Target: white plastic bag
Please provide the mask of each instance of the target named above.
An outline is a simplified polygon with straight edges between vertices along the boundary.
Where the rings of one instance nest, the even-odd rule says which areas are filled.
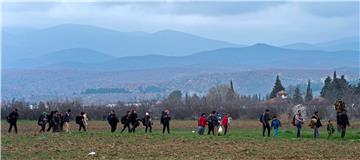
[[[222,134],[223,130],[222,126],[221,125],[218,129],[218,133],[221,134]]]
[[[87,155],[95,155],[97,153],[93,152],[91,152]]]

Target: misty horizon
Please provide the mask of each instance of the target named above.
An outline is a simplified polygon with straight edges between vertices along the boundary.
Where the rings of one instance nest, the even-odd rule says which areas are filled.
[[[240,43],[242,44],[235,42],[226,40],[222,40],[209,37],[203,35],[199,35],[169,28],[153,31],[140,31],[142,30],[127,31],[119,30],[115,28],[111,28],[106,26],[102,26],[83,24],[69,23],[65,23],[63,24],[59,24],[42,28],[33,28],[13,27],[3,27],[2,31],[12,35],[17,36],[25,34],[32,33],[37,31],[44,30],[51,28],[56,27],[67,25],[74,25],[85,26],[101,28],[103,29],[116,31],[117,32],[128,33],[149,34],[153,34],[161,32],[179,32],[205,38],[207,39],[224,41],[227,42],[235,44],[244,45],[249,46],[259,44],[266,44],[279,47],[292,44],[299,44],[303,43],[312,44],[316,44],[345,39],[359,39],[359,35],[347,36],[334,39],[331,39],[315,42],[298,41],[291,43],[276,44],[268,43],[261,41],[250,43],[252,42],[244,43]]]

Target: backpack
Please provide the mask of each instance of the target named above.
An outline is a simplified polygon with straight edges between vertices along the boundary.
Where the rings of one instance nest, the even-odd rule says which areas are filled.
[[[297,126],[295,124],[295,114],[292,119],[291,125],[292,124],[293,126]]]
[[[140,125],[140,124],[138,120],[137,120],[132,124],[137,127]]]
[[[38,120],[38,125],[40,125],[40,126],[45,124],[47,122],[44,121],[44,117],[42,116],[40,116]]]
[[[160,124],[164,124],[165,115],[163,113],[160,120]]]
[[[127,124],[128,120],[127,122],[127,116],[123,116],[121,119],[121,123],[123,124]]]
[[[310,129],[311,128],[315,128],[316,126],[317,120],[318,119],[312,118],[309,124]]]
[[[207,122],[209,125],[213,125],[213,121],[211,117],[210,116],[207,120]]]
[[[76,116],[76,124],[80,124],[82,120],[82,116]]]
[[[217,126],[219,126],[220,125],[218,120],[215,116],[214,118],[213,122],[214,120],[214,125]]]
[[[265,115],[261,114],[259,118],[259,122],[262,123],[263,123],[263,116]]]
[[[146,126],[146,122],[145,124],[146,119],[145,116],[142,120],[143,127],[144,126]]]
[[[7,115],[6,119],[9,124],[10,122],[10,117],[8,116]]]

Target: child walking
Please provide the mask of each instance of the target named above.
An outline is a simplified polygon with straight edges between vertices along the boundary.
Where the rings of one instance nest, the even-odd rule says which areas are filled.
[[[280,120],[278,120],[276,116],[273,116],[271,124],[271,128],[274,128],[274,137],[277,138],[279,134],[279,127],[281,127],[281,123]]]
[[[328,120],[327,128],[328,136],[328,140],[335,131],[335,129],[331,121],[332,120]]]

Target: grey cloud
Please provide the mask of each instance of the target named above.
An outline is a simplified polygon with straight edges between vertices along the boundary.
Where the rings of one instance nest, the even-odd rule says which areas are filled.
[[[304,10],[314,15],[325,17],[339,17],[359,15],[359,9],[360,1],[354,1],[342,2],[338,1],[336,2],[332,1],[334,2],[309,2],[299,3],[303,10]]]
[[[114,3],[116,2],[110,3],[98,3],[98,5],[103,6],[110,6],[110,7],[118,5],[123,6],[125,5],[132,6],[133,9],[150,11],[152,12],[166,14],[177,14],[181,15],[194,14],[208,16],[220,16],[238,14],[254,12],[275,6],[284,4],[287,2],[222,2],[216,1],[214,2],[140,2],[130,3],[124,2]]]

